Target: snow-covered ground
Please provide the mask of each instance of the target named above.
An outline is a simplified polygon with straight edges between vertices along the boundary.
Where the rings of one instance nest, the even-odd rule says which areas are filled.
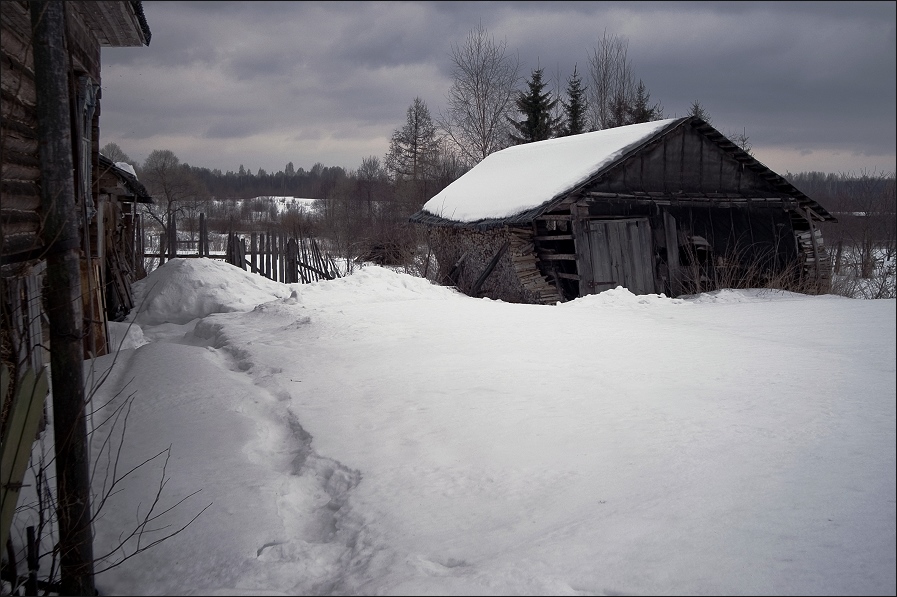
[[[209,505],[186,530],[96,577],[101,594],[295,595],[304,594],[456,595],[787,594],[895,595],[895,300],[866,301],[768,291],[725,290],[686,299],[634,295],[620,288],[555,306],[518,305],[465,296],[421,279],[369,265],[342,279],[306,285],[281,285],[214,260],[177,259],[159,268],[135,288],[143,304],[129,324],[111,324],[122,349],[95,399],[93,450],[101,460],[106,416],[131,400],[120,473],[171,446],[158,512],[191,495],[153,524],[168,528],[143,537],[142,546],[177,529]],[[148,511],[163,473],[159,458],[127,477],[96,523],[96,553],[110,547]],[[96,374],[113,364],[109,355],[93,363]]]

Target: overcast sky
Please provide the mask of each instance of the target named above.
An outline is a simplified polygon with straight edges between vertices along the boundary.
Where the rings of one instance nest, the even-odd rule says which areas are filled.
[[[665,117],[684,116],[698,99],[722,133],[747,132],[756,158],[780,174],[812,170],[828,172],[891,172],[897,169],[895,115],[897,111],[894,2],[431,2],[420,3],[260,2],[142,2],[152,36],[150,47],[103,48],[101,145],[113,141],[140,163],[153,149],[169,149],[190,165],[227,170],[279,171],[289,162],[308,171],[316,162],[355,170],[366,156],[384,157],[392,132],[404,124],[407,110],[417,95],[426,102],[434,118],[443,107],[451,81],[450,49],[480,23],[519,60],[523,86],[534,67],[543,66],[546,78],[566,82],[575,65],[586,76],[589,55],[605,31],[628,39],[628,54],[636,78],[644,80],[653,100],[662,103]]]

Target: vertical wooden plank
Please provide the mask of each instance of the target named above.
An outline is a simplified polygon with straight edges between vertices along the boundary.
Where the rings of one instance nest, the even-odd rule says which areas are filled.
[[[590,232],[587,225],[587,221],[582,219],[583,215],[576,206],[570,210],[572,215],[571,222],[571,227],[574,238],[577,272],[580,277],[579,284],[579,296],[584,296],[593,292],[595,279],[593,273],[592,258],[590,242]]]
[[[255,273],[259,273],[259,270],[257,260],[257,233],[252,231],[250,238],[250,256],[251,270]]]
[[[636,292],[632,288],[636,279],[633,261],[633,244],[631,231],[633,227],[633,222],[630,221],[617,224],[612,227],[615,233],[617,243],[617,247],[620,271],[621,284],[632,292]]]
[[[669,293],[674,297],[682,293],[681,278],[682,274],[680,268],[680,258],[678,246],[678,234],[676,220],[667,210],[663,210],[664,226],[664,231],[666,243],[667,259],[670,286]]]
[[[287,238],[282,232],[280,235],[281,260],[280,265],[281,273],[281,282],[288,283],[288,275],[287,260],[289,255],[288,252],[288,247]]]
[[[287,257],[286,261],[287,263],[286,270],[287,274],[286,279],[286,283],[293,283],[297,282],[298,266],[297,260],[298,250],[295,239],[291,237],[287,243]]]
[[[271,233],[272,249],[272,280],[280,281],[280,257],[279,234],[273,232]]]
[[[640,219],[638,223],[638,228],[642,258],[641,273],[642,271],[642,286],[645,293],[657,293],[656,282],[653,243],[649,219]]]
[[[25,278],[26,305],[25,310],[28,326],[27,331],[29,356],[31,365],[35,372],[39,372],[43,365],[43,349],[41,320],[42,306],[41,299],[43,274],[31,274]]]
[[[264,239],[264,248],[263,252],[264,268],[264,275],[269,278],[273,277],[272,276],[271,267],[271,240],[269,232],[263,233]]]
[[[623,251],[621,246],[622,241],[620,232],[621,228],[619,224],[615,222],[608,222],[606,225],[608,239],[611,269],[611,276],[615,283],[615,287],[621,285],[626,287],[627,282],[623,265]]]
[[[272,233],[272,279],[276,281],[282,281],[280,277],[280,257],[279,234],[275,233]]]
[[[17,379],[20,379],[26,368],[26,362],[28,358],[28,350],[27,343],[25,339],[24,321],[25,315],[22,308],[22,287],[24,283],[20,277],[13,277],[8,279],[6,286],[8,294],[8,299],[11,310],[10,319],[11,327],[10,332],[13,348],[16,353],[16,365]]]
[[[298,240],[300,249],[299,260],[300,260],[299,269],[300,279],[302,283],[308,283],[311,281],[304,266],[307,262],[307,247],[306,249],[307,239],[301,235]]]
[[[597,293],[615,287],[616,281],[613,277],[613,270],[611,264],[611,255],[606,222],[592,221],[588,223],[593,279],[593,287],[589,289],[589,293]]]

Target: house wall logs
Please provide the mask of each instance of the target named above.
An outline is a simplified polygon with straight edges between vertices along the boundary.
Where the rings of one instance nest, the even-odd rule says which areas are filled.
[[[3,2],[0,8],[0,86],[0,192],[2,199],[0,206],[0,224],[2,228],[2,245],[0,251],[3,261],[3,275],[8,276],[14,273],[23,273],[29,266],[16,256],[29,256],[40,248],[39,232],[41,223],[40,206],[40,161],[38,152],[36,102],[33,59],[30,36],[31,26],[27,3],[17,2]]]

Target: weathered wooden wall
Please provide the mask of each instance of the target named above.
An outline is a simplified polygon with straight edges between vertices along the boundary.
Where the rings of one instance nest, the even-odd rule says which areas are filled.
[[[731,146],[731,151],[725,151],[721,146],[690,126],[685,125],[675,129],[633,155],[608,172],[590,190],[623,193],[640,192],[671,196],[682,194],[717,196],[732,195],[738,197],[768,197],[785,196],[769,180],[746,166],[736,156],[736,147],[728,140],[722,144]]]
[[[0,7],[0,196],[0,224],[2,228],[2,243],[0,251],[6,276],[14,269],[9,264],[19,262],[29,256],[37,256],[40,248],[39,234],[40,226],[40,164],[38,153],[36,109],[36,97],[30,35],[31,27],[27,2],[1,2]]]
[[[505,227],[484,231],[461,228],[434,227],[430,231],[429,244],[433,250],[439,265],[438,279],[440,283],[455,286],[467,295],[475,289],[477,282],[482,281],[475,295],[516,303],[551,304],[563,299],[556,289],[539,270],[533,242],[533,233],[526,229]],[[481,280],[496,255],[500,255],[491,272]]]

